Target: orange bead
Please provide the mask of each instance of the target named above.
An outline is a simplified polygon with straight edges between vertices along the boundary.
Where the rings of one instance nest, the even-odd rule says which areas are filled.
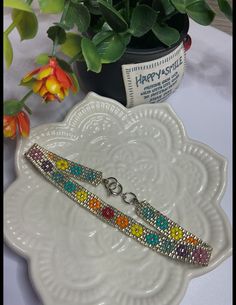
[[[188,237],[185,241],[185,242],[196,245],[197,243],[198,245],[198,241],[192,237]]]
[[[119,215],[121,216],[118,216],[116,220],[116,224],[121,228],[123,229],[127,227],[129,223],[129,221],[127,217],[125,216]]]
[[[98,199],[94,198],[92,198],[89,202],[89,207],[92,209],[96,210],[100,208],[101,207],[101,203]]]

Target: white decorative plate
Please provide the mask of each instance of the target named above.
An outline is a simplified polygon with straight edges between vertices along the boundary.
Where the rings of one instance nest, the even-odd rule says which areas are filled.
[[[190,279],[208,272],[214,268],[231,254],[231,230],[229,222],[219,204],[226,185],[226,160],[207,146],[198,142],[188,139],[182,124],[168,104],[144,105],[129,109],[112,100],[90,93],[84,100],[73,108],[62,123],[48,124],[32,129],[30,138],[19,142],[16,155],[17,180],[5,192],[4,205],[4,231],[6,241],[20,254],[28,259],[31,277],[36,289],[41,297],[44,305],[175,305],[180,303]],[[182,264],[153,252],[125,236],[115,229],[105,224],[77,205],[38,174],[24,158],[23,153],[35,142],[60,155],[88,166],[103,171],[104,176],[115,176],[125,187],[125,191],[135,192],[138,198],[147,200],[158,209],[190,231],[194,233],[213,247],[212,258],[208,267],[198,267]],[[109,197],[102,186],[96,187],[86,186],[92,191],[117,208],[136,218],[132,206],[123,204],[119,198]]]

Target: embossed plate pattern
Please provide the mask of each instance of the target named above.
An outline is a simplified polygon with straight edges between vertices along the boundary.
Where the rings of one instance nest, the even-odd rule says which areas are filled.
[[[20,254],[28,258],[32,280],[45,305],[94,305],[98,304],[109,305],[175,305],[180,303],[190,279],[205,273],[214,268],[231,254],[231,229],[228,221],[219,204],[226,185],[226,160],[204,144],[188,139],[182,124],[168,104],[142,105],[128,110],[115,101],[90,93],[83,101],[73,108],[62,123],[43,125],[33,129],[30,138],[19,142],[16,157],[18,177],[5,193],[4,204],[4,232],[6,241]],[[208,267],[201,268],[178,263],[151,251],[100,221],[79,207],[41,177],[24,158],[23,154],[35,142],[64,157],[102,171],[105,176],[115,176],[125,187],[127,191],[135,192],[138,198],[148,200],[151,204],[187,229],[211,244],[213,248],[212,258]],[[137,219],[132,206],[123,204],[119,198],[109,197],[102,187],[88,186],[92,191],[118,209]]]

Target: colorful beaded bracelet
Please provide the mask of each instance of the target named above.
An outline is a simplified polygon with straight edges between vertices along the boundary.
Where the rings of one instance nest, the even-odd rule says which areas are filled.
[[[137,241],[143,245],[157,252],[177,260],[202,266],[207,266],[213,249],[209,245],[193,234],[189,232],[167,217],[145,201],[139,201],[133,193],[129,192],[123,193],[123,187],[114,177],[102,178],[102,172],[87,167],[75,162],[70,161],[55,154],[36,144],[34,144],[24,155],[43,175],[47,179],[70,198],[82,207],[86,209],[103,221],[116,228],[123,233]],[[134,204],[136,213],[139,217],[152,226],[156,230],[152,230],[108,204],[79,184],[76,180],[80,180],[91,184],[95,186],[103,184],[110,194],[121,197],[125,203]]]

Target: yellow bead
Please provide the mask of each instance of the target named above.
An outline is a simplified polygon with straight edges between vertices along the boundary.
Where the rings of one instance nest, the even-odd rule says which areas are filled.
[[[139,237],[143,234],[143,230],[142,226],[138,225],[139,224],[134,224],[133,226],[132,224],[131,231],[131,232],[134,236]]]

